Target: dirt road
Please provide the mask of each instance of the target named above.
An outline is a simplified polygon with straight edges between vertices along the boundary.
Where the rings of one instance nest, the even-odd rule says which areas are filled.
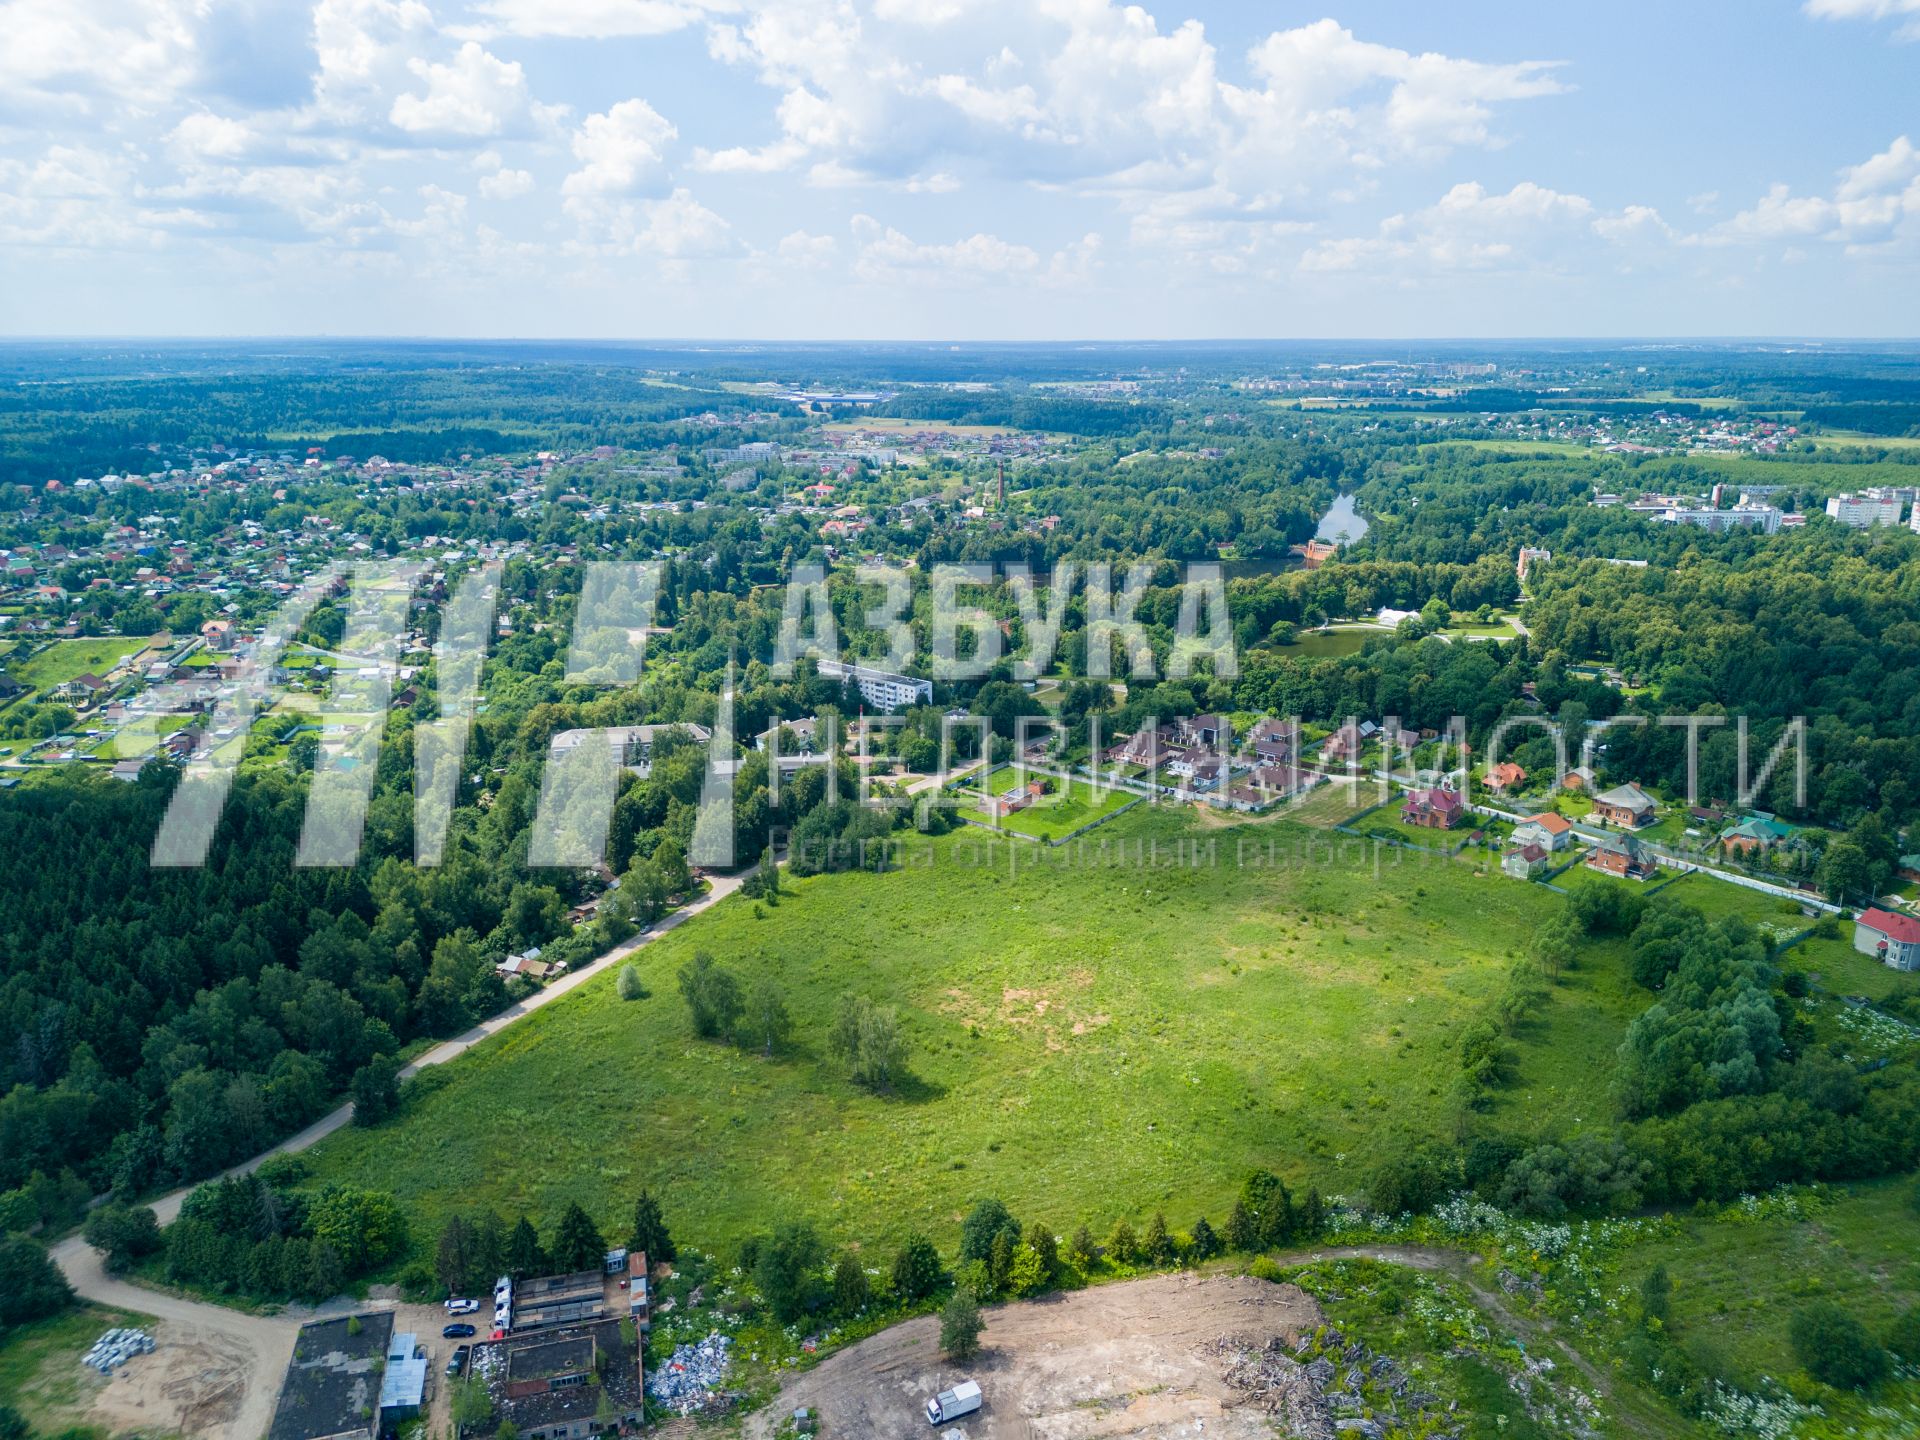
[[[300,1325],[310,1319],[360,1308],[345,1301],[269,1316],[255,1315],[138,1286],[106,1272],[100,1253],[74,1235],[53,1248],[52,1256],[78,1294],[90,1301],[156,1318],[156,1350],[99,1388],[94,1397],[95,1419],[115,1430],[161,1429],[213,1440],[258,1440],[268,1429],[280,1383]],[[592,962],[467,1031],[427,1051],[402,1071],[403,1078],[446,1062],[566,994],[732,894],[741,884],[740,877],[713,877],[705,895]],[[351,1104],[341,1106],[292,1137],[224,1173],[242,1176],[273,1155],[302,1152],[351,1121]],[[417,1326],[439,1362],[447,1351],[434,1323],[437,1312],[410,1313],[401,1319]],[[161,1197],[152,1204],[162,1226],[177,1218],[190,1186]]]
[[[988,1310],[980,1357],[960,1368],[939,1357],[936,1319],[922,1316],[847,1348],[783,1387],[778,1403],[749,1418],[745,1433],[754,1440],[771,1436],[775,1422],[801,1405],[815,1409],[832,1435],[891,1437],[930,1433],[924,1410],[926,1399],[966,1377],[980,1382],[987,1400],[981,1412],[963,1422],[968,1440],[1138,1440],[1203,1435],[1212,1440],[1272,1440],[1271,1418],[1234,1407],[1217,1360],[1202,1356],[1199,1347],[1225,1337],[1293,1335],[1320,1322],[1319,1307],[1300,1289],[1244,1277],[1174,1274],[1089,1289]]]

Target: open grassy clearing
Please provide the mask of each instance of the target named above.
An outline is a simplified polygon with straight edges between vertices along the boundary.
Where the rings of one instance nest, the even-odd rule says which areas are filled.
[[[611,1227],[641,1184],[653,1186],[693,1243],[725,1246],[798,1211],[847,1240],[885,1244],[918,1227],[949,1244],[964,1206],[990,1192],[1061,1227],[1165,1209],[1179,1224],[1224,1212],[1241,1175],[1256,1164],[1332,1190],[1359,1177],[1389,1131],[1438,1133],[1454,1062],[1450,1039],[1500,987],[1525,938],[1558,901],[1542,888],[1477,880],[1466,867],[1383,861],[1376,879],[1372,852],[1279,821],[1235,831],[1208,830],[1218,864],[1170,863],[1193,831],[1184,816],[1141,806],[1082,841],[1054,851],[965,831],[915,848],[897,872],[814,877],[773,909],[734,899],[640,953],[650,1000],[620,1003],[609,974],[436,1073],[386,1128],[339,1133],[312,1152],[318,1173],[394,1188],[430,1237],[446,1212],[485,1204],[550,1218],[575,1197]],[[795,1052],[775,1061],[692,1039],[673,976],[698,948],[751,979],[777,976],[796,1022]],[[849,990],[900,1008],[914,1078],[891,1100],[857,1091],[822,1050],[833,1005]],[[1549,1054],[1541,1072],[1569,1089],[1581,1078]],[[1125,863],[1093,864],[1103,844],[1111,858],[1127,842]],[[1135,863],[1146,844],[1158,845],[1161,863]]]
[[[1877,436],[1859,432],[1823,431],[1814,437],[1817,445],[1853,448],[1882,448],[1891,450],[1920,448],[1920,436]]]
[[[1309,659],[1332,658],[1358,653],[1368,640],[1391,635],[1391,631],[1370,625],[1366,626],[1337,626],[1331,629],[1302,631],[1294,644],[1269,647],[1277,654],[1289,658]]]
[[[1633,1284],[1656,1263],[1670,1272],[1675,1335],[1681,1345],[1717,1355],[1741,1384],[1755,1387],[1763,1377],[1785,1378],[1796,1369],[1787,1329],[1794,1310],[1816,1298],[1836,1301],[1877,1332],[1898,1314],[1920,1301],[1920,1216],[1912,1209],[1913,1178],[1796,1192],[1792,1200],[1763,1199],[1758,1209],[1767,1216],[1747,1223],[1742,1206],[1710,1219],[1684,1218],[1673,1238],[1653,1240],[1628,1259]]]
[[[152,1325],[146,1317],[99,1307],[84,1307],[47,1319],[13,1327],[0,1336],[0,1400],[18,1410],[37,1430],[50,1434],[73,1426],[86,1407],[86,1391],[99,1385],[96,1377],[80,1365],[80,1358],[108,1328],[139,1324]]]
[[[1300,824],[1320,828],[1331,828],[1343,823],[1352,815],[1369,803],[1372,792],[1370,787],[1357,787],[1338,782],[1331,782],[1317,786],[1298,802],[1288,805],[1284,812],[1287,818]]]
[[[34,690],[42,691],[87,673],[101,676],[126,657],[138,652],[149,643],[146,638],[103,636],[56,641],[29,658],[6,657],[0,664],[14,680]]]
[[[1850,939],[1851,925],[1843,922],[1840,938],[1828,939],[1812,937],[1796,945],[1782,957],[1784,967],[1803,970],[1817,977],[1821,988],[1833,995],[1858,995],[1879,1002],[1920,988],[1920,974],[1905,973],[1892,969],[1879,960],[1854,950]]]

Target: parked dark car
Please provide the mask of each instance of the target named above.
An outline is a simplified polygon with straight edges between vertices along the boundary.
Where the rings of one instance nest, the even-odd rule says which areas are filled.
[[[445,1325],[442,1332],[443,1338],[461,1338],[470,1337],[476,1334],[476,1328],[473,1324],[461,1323]]]
[[[471,1347],[462,1345],[455,1349],[446,1368],[446,1373],[450,1376],[459,1376],[464,1369]]]

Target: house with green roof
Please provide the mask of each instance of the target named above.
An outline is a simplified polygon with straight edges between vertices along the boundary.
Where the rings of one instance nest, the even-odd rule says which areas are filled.
[[[1758,851],[1764,852],[1779,844],[1795,840],[1799,833],[1797,828],[1766,814],[1756,813],[1722,830],[1718,838],[1718,846],[1722,854],[1732,857],[1742,857]]]

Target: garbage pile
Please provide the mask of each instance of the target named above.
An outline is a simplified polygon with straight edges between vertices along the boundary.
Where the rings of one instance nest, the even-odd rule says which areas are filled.
[[[1201,1349],[1219,1358],[1223,1379],[1243,1403],[1284,1419],[1287,1434],[1311,1440],[1375,1440],[1425,1424],[1419,1432],[1438,1440],[1459,1440],[1460,1429],[1451,1422],[1452,1407],[1441,1413],[1438,1396],[1416,1389],[1407,1372],[1394,1360],[1330,1326],[1300,1336],[1289,1352],[1283,1336],[1265,1340],[1225,1337]]]
[[[647,1391],[655,1402],[681,1416],[723,1408],[730,1398],[722,1389],[730,1364],[731,1337],[716,1331],[701,1341],[676,1347],[668,1361],[647,1376]]]
[[[152,1353],[155,1347],[155,1340],[144,1331],[130,1328],[114,1328],[105,1332],[82,1358],[82,1363],[105,1375],[111,1375],[113,1371],[136,1355]]]

